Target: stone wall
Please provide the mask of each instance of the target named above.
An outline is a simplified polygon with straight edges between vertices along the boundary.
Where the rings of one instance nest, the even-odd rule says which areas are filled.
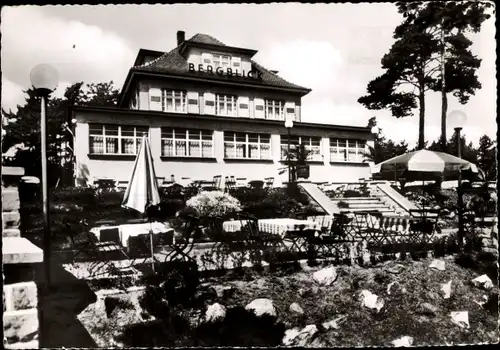
[[[21,178],[24,174],[24,168],[2,167],[2,241],[3,279],[4,283],[3,290],[3,298],[4,348],[8,349],[31,348],[39,348],[39,315],[36,271],[43,261],[43,251],[25,238],[21,237],[19,208],[20,204],[18,188]]]

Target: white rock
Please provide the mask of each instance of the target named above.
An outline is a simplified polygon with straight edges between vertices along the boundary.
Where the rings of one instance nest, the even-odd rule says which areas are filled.
[[[208,307],[206,312],[205,315],[205,320],[208,322],[212,322],[217,320],[222,319],[226,316],[226,308],[222,305],[218,303],[214,303]]]
[[[466,311],[461,311],[459,312],[451,312],[451,314],[452,322],[456,324],[460,327],[469,329],[468,312]]]
[[[406,293],[406,289],[405,288],[400,286],[400,284],[396,281],[392,281],[394,282],[389,283],[387,287],[387,294],[391,295],[391,290],[393,286],[398,286],[400,289],[401,293]]]
[[[483,295],[481,300],[480,301],[474,300],[475,303],[482,307],[484,307],[482,306],[488,302],[488,297],[487,295]]]
[[[451,288],[452,280],[450,280],[450,281],[446,283],[441,285],[441,291],[443,294],[444,299],[446,299],[450,298],[451,294]]]
[[[341,315],[343,316],[340,316],[327,322],[324,322],[322,325],[325,330],[334,329],[338,329],[341,322],[345,320],[346,316],[345,315]]]
[[[307,345],[312,338],[318,331],[317,327],[314,325],[309,325],[300,330],[297,328],[289,329],[291,330],[286,330],[285,335],[283,339],[283,345],[288,346],[303,346]]]
[[[444,260],[434,259],[428,267],[436,269],[440,271],[445,271],[445,262]]]
[[[260,298],[254,300],[245,307],[246,310],[252,310],[257,316],[261,316],[266,314],[272,316],[276,316],[276,311],[272,300],[264,298]]]
[[[489,290],[493,288],[493,283],[489,277],[485,274],[483,275],[478,277],[472,280],[472,282],[474,286],[482,288],[486,290]]]
[[[320,284],[324,285],[329,286],[336,280],[337,276],[336,270],[335,267],[327,267],[329,268],[325,268],[318,271],[313,274],[313,279]]]
[[[290,311],[295,313],[302,314],[304,313],[304,311],[301,306],[297,303],[292,303],[289,308]]]
[[[361,294],[362,300],[362,305],[369,308],[373,309],[377,309],[377,313],[378,312],[383,308],[384,304],[384,300],[376,295],[367,290],[362,290],[360,294]]]
[[[396,347],[408,347],[412,345],[413,343],[413,338],[408,336],[404,336],[402,337],[397,339],[391,342]]]

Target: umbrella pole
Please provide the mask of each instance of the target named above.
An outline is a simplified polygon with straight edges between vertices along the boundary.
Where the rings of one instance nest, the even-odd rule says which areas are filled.
[[[152,259],[151,263],[153,274],[155,273],[155,269],[154,262],[155,262],[153,246],[153,235],[152,224],[151,219],[149,219],[150,227],[150,232],[149,237],[150,235],[150,240],[151,258]]]

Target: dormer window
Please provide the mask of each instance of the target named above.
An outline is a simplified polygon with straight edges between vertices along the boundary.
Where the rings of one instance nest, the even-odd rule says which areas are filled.
[[[224,69],[226,69],[230,67],[230,63],[231,57],[227,55],[213,54],[212,55],[212,59],[214,68],[216,68],[220,67]]]
[[[163,89],[162,92],[162,110],[165,112],[171,112],[186,113],[186,104],[187,96],[186,92],[181,90],[177,90]]]

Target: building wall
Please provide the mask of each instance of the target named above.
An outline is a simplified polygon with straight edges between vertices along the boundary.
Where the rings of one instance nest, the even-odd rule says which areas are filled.
[[[252,90],[247,87],[240,87],[236,85],[228,86],[210,84],[196,83],[185,81],[162,79],[164,80],[147,80],[139,82],[139,98],[138,109],[143,110],[151,110],[150,101],[150,93],[151,89],[167,89],[193,91],[199,93],[199,114],[203,115],[207,113],[204,109],[204,101],[203,96],[205,92],[210,92],[216,94],[232,94],[243,97],[249,97],[249,110],[250,118],[254,118],[255,107],[254,102],[255,98],[282,100],[288,102],[293,102],[295,105],[295,121],[301,121],[301,98],[299,95],[282,91],[272,91]],[[131,105],[129,100],[129,107]]]
[[[75,147],[77,175],[77,183],[81,185],[96,178],[110,178],[120,181],[128,181],[132,171],[135,159],[134,155],[101,155],[93,156],[89,155],[89,123],[106,123],[124,125],[149,125],[149,136],[157,176],[168,178],[174,173],[176,179],[183,177],[188,177],[194,180],[208,180],[217,175],[241,177],[251,180],[261,180],[270,176],[275,177],[276,184],[287,180],[287,174],[278,175],[279,169],[285,166],[280,160],[280,135],[286,135],[286,129],[280,125],[265,125],[250,119],[236,122],[232,120],[211,120],[200,118],[195,121],[182,115],[173,116],[169,114],[144,116],[116,113],[98,113],[80,112],[75,115],[77,121],[75,132],[76,142]],[[369,134],[361,132],[329,130],[324,128],[315,129],[302,127],[298,123],[292,130],[292,135],[313,136],[322,136],[322,145],[323,161],[310,163],[310,181],[355,181],[360,178],[369,176],[369,168],[367,164],[331,163],[329,151],[329,137],[348,137],[360,139],[369,139]],[[161,126],[168,127],[176,127],[214,130],[214,157],[206,159],[172,158],[161,157]],[[233,131],[250,132],[271,134],[272,160],[224,159],[224,148],[223,131]]]

